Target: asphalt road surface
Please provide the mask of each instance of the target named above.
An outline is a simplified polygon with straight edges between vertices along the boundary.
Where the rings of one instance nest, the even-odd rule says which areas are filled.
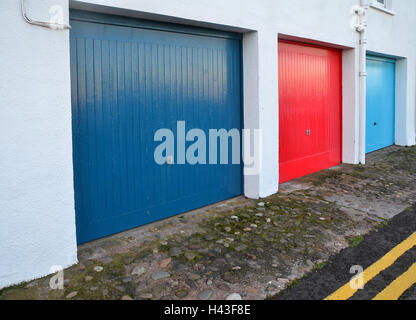
[[[386,226],[375,231],[366,236],[358,246],[345,249],[335,256],[331,258],[323,268],[315,271],[275,297],[276,300],[401,300],[416,300],[416,206],[394,217]]]

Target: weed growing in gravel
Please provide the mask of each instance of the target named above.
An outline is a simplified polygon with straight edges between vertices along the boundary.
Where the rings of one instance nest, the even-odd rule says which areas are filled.
[[[356,247],[364,240],[363,236],[356,236],[355,239],[354,237],[350,243],[350,247]]]
[[[322,263],[317,264],[314,266],[313,271],[315,271],[323,269],[326,264],[326,262],[322,262]]]

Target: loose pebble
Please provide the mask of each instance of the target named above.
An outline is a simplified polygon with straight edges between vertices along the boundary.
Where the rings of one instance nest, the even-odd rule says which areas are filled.
[[[98,272],[102,272],[104,268],[101,266],[95,266],[94,269],[94,271]]]

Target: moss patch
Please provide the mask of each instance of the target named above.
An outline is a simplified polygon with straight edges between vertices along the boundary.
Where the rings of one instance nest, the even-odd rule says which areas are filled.
[[[364,239],[364,237],[362,236],[357,236],[353,238],[350,242],[350,247],[357,247]]]

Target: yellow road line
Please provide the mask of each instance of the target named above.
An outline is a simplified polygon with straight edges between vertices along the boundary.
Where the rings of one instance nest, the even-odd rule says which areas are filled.
[[[416,231],[408,238],[394,248],[379,260],[366,269],[363,273],[363,282],[364,286],[367,283],[381,272],[389,267],[401,256],[416,245]],[[359,289],[354,289],[350,286],[349,282],[326,298],[325,300],[346,300],[352,297]]]
[[[416,262],[404,273],[396,279],[387,287],[372,300],[398,300],[404,293],[406,291],[416,283]]]

